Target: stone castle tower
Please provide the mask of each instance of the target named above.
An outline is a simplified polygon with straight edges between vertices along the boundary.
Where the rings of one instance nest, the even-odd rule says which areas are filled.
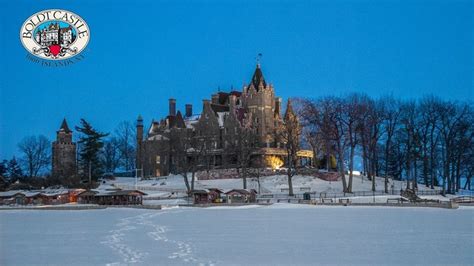
[[[275,146],[275,131],[281,122],[281,118],[280,114],[281,110],[281,98],[275,97],[273,85],[267,84],[265,80],[259,63],[257,65],[251,81],[249,85],[244,87],[241,97],[243,106],[250,113],[251,113],[254,120],[253,123],[257,125],[259,135],[263,144],[268,147]]]
[[[52,175],[59,177],[68,177],[72,176],[76,174],[76,144],[72,140],[72,132],[69,128],[65,118],[61,124],[60,128],[57,132],[57,139],[52,144]]]

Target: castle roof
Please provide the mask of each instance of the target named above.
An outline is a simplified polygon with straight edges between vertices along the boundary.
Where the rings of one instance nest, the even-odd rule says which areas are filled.
[[[256,90],[258,91],[258,90],[260,83],[262,83],[264,88],[265,86],[266,88],[266,83],[264,78],[263,73],[260,67],[260,64],[257,64],[256,68],[253,75],[250,85],[253,85]]]
[[[63,131],[67,133],[71,133],[72,131],[69,129],[66,119],[64,118],[60,127],[59,131]]]
[[[60,28],[58,23],[52,23],[48,26],[48,30],[55,30]]]
[[[215,104],[211,104],[211,107],[213,111],[217,114],[219,112],[228,112],[229,110],[229,106],[227,105]]]
[[[60,32],[63,33],[69,31],[67,30],[72,30],[72,28],[69,24],[69,26],[64,28],[60,28]]]

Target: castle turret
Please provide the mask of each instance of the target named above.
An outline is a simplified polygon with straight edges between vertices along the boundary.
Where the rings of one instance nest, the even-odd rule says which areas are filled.
[[[248,86],[244,87],[243,94],[242,92],[243,105],[252,115],[254,119],[253,123],[257,126],[257,132],[263,145],[268,147],[271,146],[274,140],[275,116],[275,108],[276,110],[274,92],[272,85],[266,83],[260,64],[257,63],[253,76]]]
[[[66,119],[63,120],[59,129],[57,132],[57,136],[56,141],[53,142],[52,147],[52,175],[60,177],[69,177],[75,175],[77,166],[76,163],[76,144],[72,140],[72,132],[69,128]]]

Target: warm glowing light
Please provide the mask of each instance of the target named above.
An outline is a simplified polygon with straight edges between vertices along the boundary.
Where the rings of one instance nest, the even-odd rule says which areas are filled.
[[[284,161],[279,157],[275,156],[267,156],[266,158],[266,162],[273,170],[277,170],[284,165]]]

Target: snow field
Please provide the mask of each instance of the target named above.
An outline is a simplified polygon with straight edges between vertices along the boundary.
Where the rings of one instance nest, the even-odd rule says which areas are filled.
[[[238,207],[186,208],[169,208],[160,211],[119,208],[99,210],[64,211],[0,211],[0,265],[244,265],[346,265],[350,264],[393,265],[473,265],[473,241],[474,207],[465,207],[455,210],[432,208],[337,207],[285,204],[275,204],[270,206],[251,205]]]

